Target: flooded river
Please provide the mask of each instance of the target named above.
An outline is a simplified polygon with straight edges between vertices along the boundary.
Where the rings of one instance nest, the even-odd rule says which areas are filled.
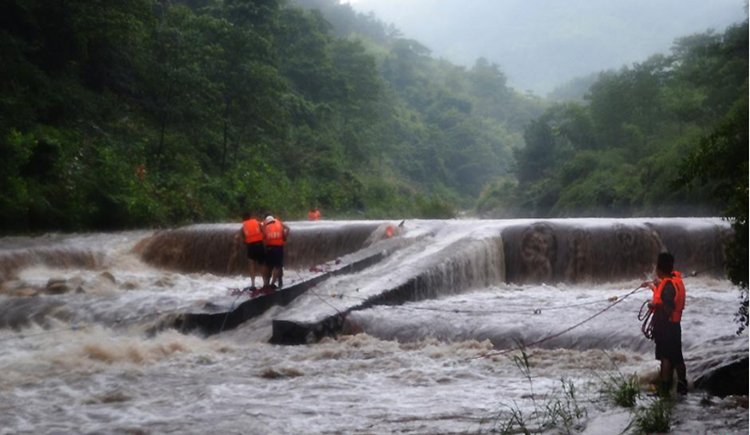
[[[186,332],[174,327],[185,313],[229,312],[248,297],[231,295],[227,289],[249,285],[242,248],[232,240],[240,225],[200,225],[174,231],[0,238],[0,344],[0,434],[158,434],[165,433],[292,434],[489,433],[501,430],[514,413],[523,413],[532,429],[546,423],[541,410],[559,400],[575,418],[546,429],[546,433],[619,433],[633,417],[605,399],[600,390],[610,375],[634,374],[645,381],[657,371],[652,344],[641,335],[637,314],[649,291],[632,292],[651,275],[657,252],[671,250],[684,274],[688,296],[683,321],[683,347],[691,381],[710,368],[748,357],[747,335],[736,337],[733,318],[740,295],[722,275],[722,244],[729,226],[719,219],[566,219],[560,220],[460,221],[353,222],[292,222],[284,285],[288,287],[325,275],[321,280],[285,305],[276,305],[234,327],[209,336],[198,329]],[[706,394],[695,389],[675,407],[674,433],[747,433],[747,399],[733,397],[706,399]],[[308,345],[270,345],[278,323],[313,326],[337,315],[345,319],[339,331],[315,337]],[[365,261],[365,265],[328,276],[320,271]],[[525,349],[529,365],[520,364],[518,346],[542,341]],[[601,314],[557,337],[548,338],[604,310]],[[398,229],[391,239],[384,234],[388,224]]]

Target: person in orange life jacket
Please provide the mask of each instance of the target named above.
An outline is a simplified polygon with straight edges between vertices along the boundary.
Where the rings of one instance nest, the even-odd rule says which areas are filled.
[[[671,388],[673,370],[677,370],[677,392],[683,395],[687,393],[686,369],[682,352],[681,327],[681,317],[685,302],[685,289],[680,272],[673,270],[674,264],[674,257],[668,253],[660,253],[657,260],[656,273],[658,279],[651,282],[644,282],[640,287],[650,287],[653,292],[653,298],[648,306],[653,312],[653,339],[655,343],[655,358],[661,362],[660,373],[661,386],[659,394],[666,395]]]
[[[284,250],[284,246],[288,237],[290,232],[290,228],[274,217],[270,215],[265,218],[265,235],[267,276],[270,275],[270,286],[274,287],[278,281],[278,287],[282,288],[282,277]]]
[[[320,220],[320,212],[318,207],[313,208],[315,209],[310,209],[308,213],[308,220],[311,221],[316,221]]]
[[[256,263],[260,273],[263,278],[264,284],[264,288],[267,284],[266,275],[264,268],[266,261],[264,242],[264,226],[262,222],[259,222],[256,216],[250,213],[244,213],[243,218],[242,227],[237,237],[243,239],[246,247],[247,257],[249,261],[249,265],[250,275],[252,280],[251,285],[251,289],[255,290],[256,270]]]

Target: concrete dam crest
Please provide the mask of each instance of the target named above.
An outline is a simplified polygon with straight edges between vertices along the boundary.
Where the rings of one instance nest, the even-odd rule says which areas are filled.
[[[499,283],[564,283],[568,284],[613,282],[651,276],[657,254],[664,251],[676,253],[676,269],[688,273],[696,271],[718,277],[723,276],[723,242],[730,231],[728,223],[719,219],[679,218],[638,219],[586,219],[409,221],[391,238],[386,237],[387,222],[329,222],[291,223],[292,235],[285,249],[287,288],[268,296],[240,303],[237,307],[207,310],[196,309],[176,318],[175,325],[185,330],[200,329],[209,334],[233,328],[275,306],[285,306],[273,319],[272,343],[299,344],[315,342],[327,336],[336,336],[348,328],[357,328],[346,320],[347,313],[379,305],[395,305],[437,298]],[[137,249],[146,263],[183,272],[206,272],[231,275],[243,273],[247,268],[242,244],[236,239],[237,225],[198,225],[159,233],[138,243]],[[328,264],[324,270],[320,268],[309,267]]]

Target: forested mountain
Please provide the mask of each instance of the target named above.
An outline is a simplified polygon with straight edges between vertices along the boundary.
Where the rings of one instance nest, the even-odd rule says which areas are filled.
[[[676,41],[673,52],[561,87],[555,104],[511,90],[500,67],[481,58],[469,69],[432,57],[428,49],[372,16],[360,14],[335,0],[125,0],[114,2],[8,0],[0,6],[0,152],[0,227],[6,232],[97,228],[108,229],[234,220],[246,209],[277,214],[286,219],[302,218],[309,207],[320,206],[325,217],[445,217],[476,206],[479,213],[492,216],[655,215],[718,213],[729,200],[715,193],[716,186],[736,185],[736,172],[731,181],[716,179],[717,169],[708,169],[694,153],[722,152],[728,140],[731,159],[747,166],[747,148],[729,133],[747,109],[747,22],[717,33],[693,35]],[[707,183],[688,182],[686,172],[701,174]]]
[[[277,0],[195,0],[173,1],[130,0],[110,2],[12,0],[3,4],[0,14],[0,134],[4,164],[0,176],[0,226],[6,231],[132,227],[233,219],[246,209],[271,212],[290,219],[302,217],[310,206],[319,205],[327,216],[449,216],[458,207],[470,207],[486,184],[508,172],[514,149],[522,146],[522,126],[541,113],[541,104],[509,90],[500,68],[481,59],[469,70],[433,59],[419,42],[400,38],[399,32],[332,0],[306,3],[306,9]]]
[[[496,216],[548,216],[717,215],[726,207],[728,190],[742,192],[747,210],[748,143],[747,134],[748,86],[748,24],[746,20],[719,33],[711,31],[677,39],[669,55],[655,55],[644,61],[615,71],[603,71],[591,85],[582,102],[564,102],[553,104],[538,118],[527,125],[524,132],[525,147],[516,151],[515,178],[498,182],[484,193],[477,206],[480,212]],[[735,135],[721,144],[724,163],[713,165],[705,148],[728,130],[736,131]],[[707,168],[699,174],[706,183],[692,182],[698,167]]]

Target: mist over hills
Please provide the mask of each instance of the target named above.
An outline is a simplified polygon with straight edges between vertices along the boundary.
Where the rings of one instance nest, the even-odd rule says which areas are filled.
[[[434,57],[443,57],[460,65],[471,66],[477,58],[484,57],[500,66],[507,75],[509,85],[520,91],[532,90],[540,97],[576,77],[641,61],[651,54],[668,52],[675,38],[712,29],[721,32],[730,24],[743,20],[746,16],[746,2],[739,0],[670,0],[658,1],[638,0],[625,2],[610,0],[603,1],[573,0],[563,2],[551,0],[532,1],[514,0],[492,1],[480,0],[450,1],[428,0],[355,0],[349,2],[356,11],[366,13],[372,10],[376,17],[388,23],[392,23],[408,37],[416,39],[432,50]]]

